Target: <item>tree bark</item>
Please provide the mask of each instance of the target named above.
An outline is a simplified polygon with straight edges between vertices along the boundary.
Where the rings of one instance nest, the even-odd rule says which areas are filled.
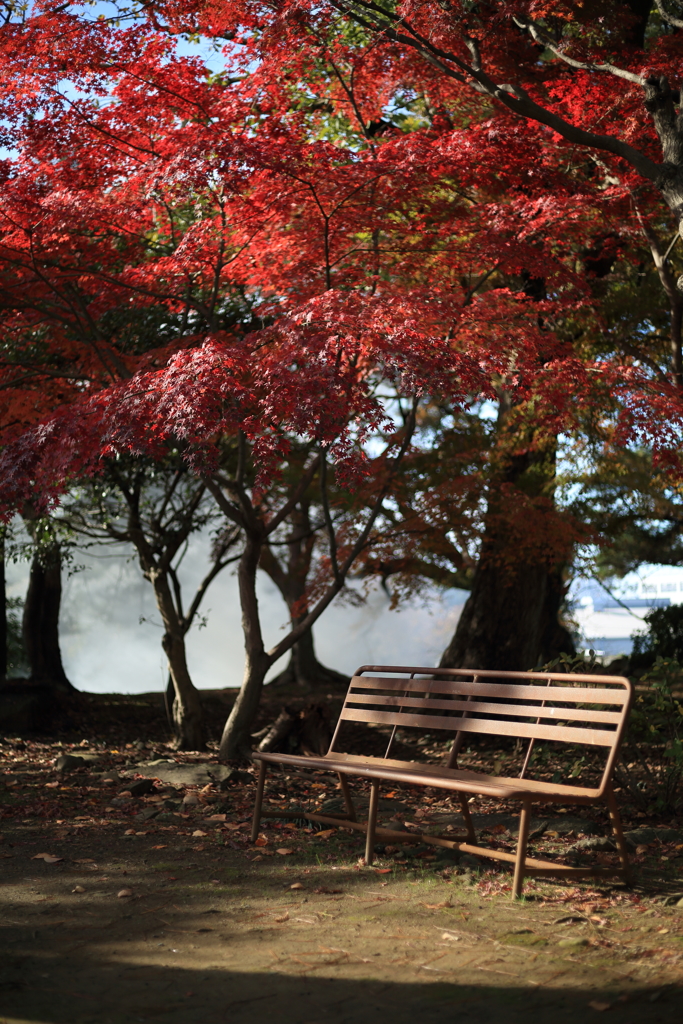
[[[186,751],[201,751],[205,749],[205,740],[202,709],[199,695],[192,681],[187,664],[186,654],[185,635],[174,606],[167,573],[155,568],[146,570],[146,574],[152,583],[157,604],[165,629],[161,644],[167,657],[174,693],[171,715],[175,735],[174,744],[176,749]]]
[[[245,643],[245,667],[241,689],[225,724],[219,750],[219,757],[224,760],[244,759],[251,756],[250,730],[257,713],[266,674],[273,663],[273,658],[266,653],[263,642],[256,590],[256,576],[265,536],[254,526],[245,532],[245,542],[238,572],[238,580],[242,613],[242,624]]]
[[[61,557],[59,544],[53,543],[34,556],[31,564],[28,589],[24,609],[22,626],[23,638],[29,665],[30,680],[47,683],[59,690],[72,693],[75,689],[67,677],[62,662],[59,640],[59,619],[61,600]]]
[[[534,523],[524,518],[525,507],[539,516],[544,527],[555,516],[554,495],[556,438],[535,435],[532,409],[512,408],[506,394],[502,394],[499,408],[498,439],[491,463],[498,464],[491,483],[480,560],[474,575],[472,588],[450,643],[444,652],[440,663],[442,667],[480,668],[527,671],[554,658],[563,652],[575,654],[573,640],[557,618],[564,595],[562,570],[568,559],[571,542],[557,544],[551,549],[541,533],[534,537]],[[522,535],[530,540],[526,550],[520,548]],[[525,288],[528,293],[534,281],[528,281]],[[561,526],[558,522],[557,536],[561,536]]]
[[[440,662],[441,667],[475,668],[507,670],[530,670],[553,659],[563,652],[574,655],[575,649],[571,636],[558,620],[558,612],[563,596],[563,589],[559,573],[542,564],[522,565],[503,574],[498,564],[481,564],[475,572],[472,589],[465,605],[453,638],[444,652]]]

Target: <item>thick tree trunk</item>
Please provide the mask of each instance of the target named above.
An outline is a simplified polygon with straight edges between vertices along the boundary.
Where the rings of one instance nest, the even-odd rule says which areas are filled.
[[[563,652],[575,654],[573,642],[567,630],[557,620],[563,594],[561,580],[544,565],[521,565],[513,571],[502,572],[498,564],[479,565],[475,573],[472,589],[457,626],[453,639],[444,652],[440,662],[441,667],[479,668],[507,670],[528,670],[553,659]]]
[[[174,744],[178,750],[201,751],[205,749],[205,741],[202,709],[199,695],[193,683],[188,669],[186,656],[185,633],[180,623],[173,602],[167,574],[157,568],[145,572],[152,583],[158,608],[165,628],[162,645],[168,661],[169,671],[173,685],[174,695],[172,710],[172,719],[174,731]]]
[[[495,472],[491,482],[480,559],[474,575],[472,588],[451,641],[440,660],[441,667],[479,668],[527,671],[564,653],[575,653],[572,638],[557,618],[565,594],[561,568],[567,562],[572,541],[563,539],[563,529],[554,505],[556,438],[537,434],[532,407],[512,406],[508,395],[502,392],[499,406],[498,437],[491,457]],[[544,294],[543,282],[529,277],[524,290],[533,297],[533,288]]]
[[[47,683],[57,689],[69,692],[74,690],[63,668],[59,643],[59,618],[61,599],[61,562],[59,546],[54,543],[39,556],[35,555],[31,564],[29,582],[23,616],[22,630],[31,680]]]
[[[268,684],[272,686],[277,686],[294,684],[302,688],[311,689],[323,686],[348,686],[349,678],[321,663],[316,656],[312,629],[308,630],[294,646],[287,667]],[[292,619],[292,628],[296,627],[301,620]]]

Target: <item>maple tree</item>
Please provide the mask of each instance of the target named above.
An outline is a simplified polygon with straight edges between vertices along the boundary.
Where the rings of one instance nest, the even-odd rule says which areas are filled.
[[[675,80],[679,72],[678,37],[647,3],[398,4],[323,3],[181,3],[132,6],[99,20],[77,5],[39,4],[21,25],[9,18],[0,38],[0,73],[12,156],[5,163],[0,266],[3,326],[4,501],[15,509],[30,490],[47,504],[75,478],[97,472],[101,458],[124,452],[162,458],[175,446],[245,538],[239,575],[248,669],[221,750],[229,756],[244,748],[265,673],[327,607],[384,522],[394,518],[399,465],[409,466],[416,419],[435,397],[472,409],[485,399],[497,409],[497,428],[488,451],[480,557],[454,660],[496,659],[501,637],[530,636],[529,647],[508,649],[506,662],[534,658],[562,597],[562,571],[581,532],[555,506],[557,436],[582,430],[592,414],[612,417],[611,445],[644,438],[675,473],[680,373],[680,316],[659,232],[681,203]],[[356,519],[329,528],[309,611],[271,652],[264,649],[253,582],[268,536],[291,527],[309,486],[329,469],[336,486],[364,495]],[[603,333],[592,269],[615,254],[628,260],[629,233],[636,229],[656,239],[661,283],[671,307],[670,343],[652,352],[640,337],[617,340]],[[216,73],[178,49],[176,40],[199,34],[222,45],[224,66]],[[296,476],[288,495],[265,500],[273,479]],[[292,453],[302,441],[311,455],[295,469]],[[386,455],[371,458],[369,444],[388,437]],[[391,428],[391,401],[400,403],[405,416]],[[502,583],[508,596],[495,607],[489,598]]]

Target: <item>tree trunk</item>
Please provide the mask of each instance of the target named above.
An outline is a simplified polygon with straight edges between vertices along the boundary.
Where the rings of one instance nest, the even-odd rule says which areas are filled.
[[[162,646],[167,658],[174,694],[172,709],[172,718],[174,733],[174,744],[177,750],[201,751],[205,749],[205,740],[203,722],[203,713],[199,696],[189,673],[186,656],[185,633],[180,622],[173,602],[167,573],[155,567],[146,570],[143,563],[143,570],[152,583],[157,604],[165,629],[162,641]]]
[[[243,681],[240,691],[226,722],[221,740],[218,757],[223,760],[242,760],[251,756],[251,727],[258,712],[265,676],[273,661],[264,654],[260,657],[251,658],[247,651]]]
[[[567,630],[559,623],[557,615],[563,596],[563,588],[556,572],[549,571],[546,565],[521,565],[513,571],[502,572],[496,563],[480,565],[476,570],[473,585],[452,639],[439,662],[442,667],[476,668],[508,670],[529,670],[556,657],[562,652],[575,653],[574,644]]]
[[[187,665],[185,642],[184,636],[165,632],[162,641],[162,646],[167,657],[174,693],[171,714],[175,738],[174,744],[176,749],[184,751],[201,751],[205,749],[203,714],[199,695],[191,679]]]
[[[242,759],[251,757],[251,728],[258,711],[265,677],[274,660],[265,651],[261,629],[256,588],[256,576],[264,541],[258,530],[246,530],[244,550],[240,559],[238,574],[243,633],[245,642],[245,666],[242,686],[224,727],[219,750],[219,757],[224,760]]]
[[[61,561],[59,544],[52,544],[33,558],[30,570],[29,584],[24,608],[22,629],[31,680],[47,683],[59,690],[70,692],[74,690],[64,671],[59,644],[59,618],[61,599]]]
[[[278,686],[292,684],[309,689],[324,686],[348,686],[349,677],[327,667],[318,660],[315,651],[313,633],[310,628],[293,647],[288,665],[270,682],[268,686]],[[296,627],[302,619],[297,620],[292,618],[292,628]]]
[[[470,593],[450,644],[445,650],[440,663],[442,667],[480,668],[527,671],[556,657],[562,652],[575,653],[572,638],[557,618],[565,592],[561,568],[567,564],[572,543],[554,505],[556,437],[537,434],[532,407],[512,406],[507,395],[502,393],[499,407],[498,436],[492,455],[493,477],[491,483],[480,558]],[[525,289],[528,293],[535,280],[528,281]]]

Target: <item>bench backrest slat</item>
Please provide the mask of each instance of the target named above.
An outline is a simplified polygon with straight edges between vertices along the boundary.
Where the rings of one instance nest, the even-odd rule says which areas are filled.
[[[394,678],[366,677],[354,676],[351,681],[349,695],[352,689],[381,689],[405,692],[443,693],[463,695],[481,695],[520,699],[539,700],[547,699],[577,703],[624,704],[628,701],[629,695],[628,691],[618,688],[611,689],[579,686],[571,687],[556,685],[548,685],[546,676],[538,676],[542,685],[500,684],[460,680],[424,679],[415,679],[403,680]]]
[[[468,701],[410,697],[401,695],[371,694],[351,694],[346,701],[346,708],[367,705],[375,705],[379,709],[389,710],[393,707],[414,707],[427,709],[468,712],[468,714],[509,715],[515,717],[550,719],[556,721],[580,721],[616,725],[622,721],[623,713],[618,711],[599,711],[583,708],[571,708],[535,705],[524,705],[484,702],[477,700]]]
[[[398,728],[417,728],[427,732],[442,731],[455,737],[447,765],[456,767],[457,752],[465,734],[504,736],[530,740],[527,761],[534,742],[540,740],[602,748],[608,752],[599,793],[608,785],[623,734],[632,698],[632,685],[623,677],[612,676],[388,666],[363,666],[352,679],[329,752],[334,752],[340,728],[345,721],[393,727],[386,757]]]
[[[610,747],[614,746],[618,732],[596,729],[587,729],[511,721],[500,719],[485,719],[422,715],[394,712],[367,711],[350,707],[343,710],[341,716],[343,720],[421,728],[428,730],[460,731],[491,735],[511,736],[521,738],[547,739],[567,743],[577,743]]]

